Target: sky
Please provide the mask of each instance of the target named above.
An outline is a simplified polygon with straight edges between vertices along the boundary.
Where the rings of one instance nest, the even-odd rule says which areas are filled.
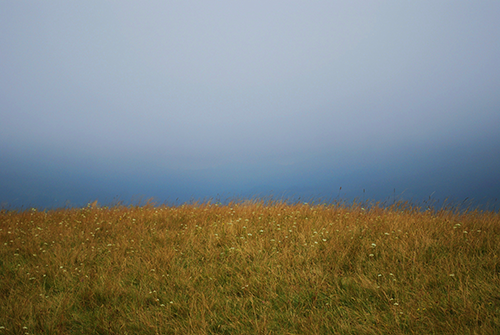
[[[0,9],[0,204],[5,208],[84,206],[97,198],[100,204],[131,203],[152,198],[158,203],[181,203],[206,199],[278,198],[380,201],[402,199],[412,201],[461,202],[467,199],[499,208],[500,184],[500,1],[389,0],[385,1],[297,1],[293,0],[211,1],[1,1]]]

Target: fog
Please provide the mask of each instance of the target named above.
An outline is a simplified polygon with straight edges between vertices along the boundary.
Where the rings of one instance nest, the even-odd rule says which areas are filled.
[[[494,1],[455,2],[439,1],[307,1],[138,2],[5,2],[0,5],[0,201],[4,207],[41,207],[82,206],[95,199],[104,204],[153,198],[158,202],[181,202],[212,198],[285,197],[383,201],[397,197],[418,202],[431,197],[437,201],[473,199],[479,204],[495,203],[500,193],[500,97],[500,31],[498,27],[500,4]]]

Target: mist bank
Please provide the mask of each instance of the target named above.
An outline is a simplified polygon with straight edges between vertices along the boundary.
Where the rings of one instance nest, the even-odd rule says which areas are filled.
[[[234,162],[209,167],[186,169],[168,167],[168,163],[160,163],[158,157],[138,157],[134,159],[109,160],[104,162],[95,157],[72,157],[50,154],[23,156],[11,153],[4,154],[5,159],[0,163],[0,203],[3,208],[38,208],[81,207],[97,199],[101,205],[124,204],[136,204],[152,198],[156,203],[178,204],[187,202],[212,200],[219,201],[265,198],[283,199],[293,201],[309,201],[320,200],[324,202],[346,201],[383,202],[389,204],[398,200],[406,200],[414,204],[431,203],[436,206],[466,203],[483,209],[498,210],[500,193],[500,159],[496,153],[500,152],[500,145],[495,142],[479,145],[456,145],[438,149],[404,146],[385,152],[371,152],[367,150],[352,152],[335,151],[309,154],[290,162],[268,160],[252,162]]]

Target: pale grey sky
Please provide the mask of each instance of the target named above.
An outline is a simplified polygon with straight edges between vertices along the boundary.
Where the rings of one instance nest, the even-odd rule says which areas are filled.
[[[393,154],[410,148],[419,154],[419,164],[428,163],[430,171],[435,156],[469,142],[481,147],[498,148],[500,117],[500,26],[500,2],[496,1],[199,1],[2,1],[0,5],[0,153],[7,157],[3,164],[12,168],[16,164],[51,166],[45,174],[57,179],[54,165],[71,174],[94,173],[104,180],[109,176],[127,172],[131,179],[192,171],[185,183],[211,184],[203,192],[193,191],[194,197],[220,191],[202,174],[208,172],[228,176],[233,191],[245,193],[250,184],[260,187],[263,169],[271,176],[281,176],[284,168],[297,167],[284,185],[306,183],[308,171],[330,171],[330,176],[316,177],[337,188],[332,169],[342,167],[342,172],[380,170],[380,165],[407,159]],[[131,193],[149,194],[148,188],[131,188]],[[486,158],[473,164],[491,166]],[[377,157],[393,157],[376,164]],[[483,157],[494,157],[494,153],[487,151]],[[222,180],[218,185],[224,190],[228,188]],[[429,193],[439,186],[429,186]],[[176,189],[169,196],[176,198]]]

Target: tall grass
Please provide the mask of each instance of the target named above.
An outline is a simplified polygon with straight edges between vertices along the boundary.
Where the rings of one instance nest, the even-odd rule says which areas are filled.
[[[462,212],[447,210],[425,212],[401,202],[389,208],[375,206],[365,209],[358,205],[315,205],[251,201],[217,205],[209,202],[176,206],[120,206],[101,208],[95,204],[84,209],[5,211],[0,212],[0,334],[370,334],[500,334],[500,218],[498,213],[474,211]]]

